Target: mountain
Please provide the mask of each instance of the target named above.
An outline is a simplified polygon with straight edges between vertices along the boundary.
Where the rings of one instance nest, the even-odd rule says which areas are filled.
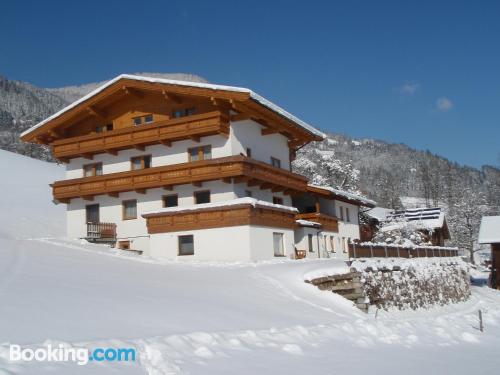
[[[18,136],[21,132],[27,129],[103,84],[105,81],[76,86],[70,86],[58,88],[40,88],[25,82],[16,81],[0,76],[0,149],[11,151],[44,160],[52,160],[50,153],[46,147],[21,143]],[[199,82],[208,82],[203,78],[192,74],[174,73],[169,74],[161,73],[135,73],[139,75],[145,75],[170,79],[183,80]]]

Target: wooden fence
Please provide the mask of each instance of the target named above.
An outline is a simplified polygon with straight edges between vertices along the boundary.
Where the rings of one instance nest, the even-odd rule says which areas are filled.
[[[451,257],[458,256],[458,249],[454,248],[432,246],[426,247],[414,247],[416,248],[403,247],[395,245],[380,245],[360,244],[352,243],[348,245],[349,249],[349,258],[390,257],[408,258],[421,257]]]

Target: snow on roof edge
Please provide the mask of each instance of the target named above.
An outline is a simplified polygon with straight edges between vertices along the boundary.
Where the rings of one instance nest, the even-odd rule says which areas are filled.
[[[238,92],[244,92],[249,93],[251,98],[273,111],[287,118],[312,134],[323,138],[327,137],[324,133],[288,112],[282,108],[247,88],[233,86],[219,85],[207,83],[186,81],[151,77],[126,74],[121,74],[100,86],[86,95],[70,104],[59,111],[43,120],[37,124],[21,133],[20,138],[39,128],[54,119],[73,108],[89,99],[121,79],[128,79],[147,82],[169,84],[205,88],[215,90],[220,90]]]
[[[311,184],[308,184],[308,186],[314,187],[322,189],[328,190],[335,194],[351,200],[356,200],[362,203],[373,205],[375,206],[376,202],[368,198],[341,190],[332,188],[332,187],[327,186],[323,186]]]
[[[481,220],[480,228],[478,238],[478,243],[483,244],[500,243],[500,216],[483,216]]]

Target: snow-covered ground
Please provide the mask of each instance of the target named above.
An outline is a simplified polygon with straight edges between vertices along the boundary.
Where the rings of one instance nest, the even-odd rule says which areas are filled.
[[[500,363],[500,293],[484,288],[473,288],[473,297],[465,303],[428,310],[362,313],[341,297],[318,289],[303,282],[304,276],[330,269],[349,270],[342,262],[331,260],[275,261],[259,263],[206,263],[162,262],[97,246],[64,239],[64,206],[54,206],[51,202],[48,184],[64,175],[61,167],[0,151],[1,190],[0,201],[0,374],[109,374],[256,374],[288,373],[293,374],[379,374],[496,374]],[[9,344],[35,348],[49,344],[80,347],[136,347],[139,357],[136,362],[92,362],[84,367],[70,362],[9,362]],[[483,311],[485,332],[479,332],[478,309]]]

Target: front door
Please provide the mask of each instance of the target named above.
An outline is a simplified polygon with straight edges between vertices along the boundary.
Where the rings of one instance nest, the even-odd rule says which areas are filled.
[[[284,233],[273,233],[273,240],[274,256],[284,256],[283,234]]]
[[[86,205],[86,222],[89,223],[98,223],[100,222],[99,211],[99,204],[93,204],[89,205]]]

